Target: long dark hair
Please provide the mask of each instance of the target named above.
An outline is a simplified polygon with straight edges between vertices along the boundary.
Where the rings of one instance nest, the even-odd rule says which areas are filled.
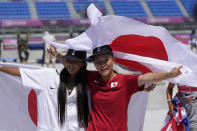
[[[84,66],[80,68],[74,81],[74,85],[70,83],[70,75],[65,67],[60,74],[60,82],[58,90],[58,119],[60,123],[61,126],[63,126],[65,121],[65,112],[67,111],[66,107],[67,97],[67,87],[76,86],[77,96],[77,111],[79,126],[81,128],[87,128],[88,124],[89,110],[88,103],[87,86],[86,68],[86,65],[84,65]]]

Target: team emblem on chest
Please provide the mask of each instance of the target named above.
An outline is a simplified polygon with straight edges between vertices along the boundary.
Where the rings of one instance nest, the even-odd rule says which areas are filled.
[[[111,88],[113,88],[117,86],[118,84],[118,82],[111,82]]]

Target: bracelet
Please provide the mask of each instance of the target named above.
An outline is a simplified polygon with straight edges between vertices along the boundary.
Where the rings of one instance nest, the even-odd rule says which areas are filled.
[[[167,99],[167,102],[169,102],[173,99]]]

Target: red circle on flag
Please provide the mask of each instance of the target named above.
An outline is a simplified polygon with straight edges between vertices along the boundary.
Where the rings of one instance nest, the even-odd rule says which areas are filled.
[[[37,117],[38,113],[37,108],[37,99],[36,92],[32,89],[29,94],[28,97],[28,109],[30,117],[34,124],[37,126]]]
[[[137,35],[123,35],[118,37],[117,37],[110,45],[113,50],[113,51],[117,51],[125,53],[137,55],[142,56],[149,57],[157,59],[164,60],[168,61],[168,56],[165,48],[163,43],[159,38],[152,36],[147,36],[149,37]],[[143,73],[151,72],[152,71],[145,66],[135,61],[127,60],[119,58],[115,58],[115,61],[120,64],[128,67],[134,69]]]

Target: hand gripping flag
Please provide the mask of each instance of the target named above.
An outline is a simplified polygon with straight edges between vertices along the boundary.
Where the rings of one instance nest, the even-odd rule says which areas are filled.
[[[135,69],[144,73],[151,72],[165,72],[169,71],[174,67],[181,65],[183,65],[182,73],[185,74],[170,80],[170,82],[177,83],[184,85],[197,86],[197,65],[196,67],[197,56],[190,50],[189,46],[183,44],[175,39],[165,28],[158,26],[154,26],[145,24],[135,20],[125,17],[112,15],[106,16],[102,16],[96,7],[92,3],[87,9],[87,15],[90,20],[91,24],[89,28],[83,33],[75,38],[69,39],[64,42],[67,44],[60,44],[53,42],[49,43],[58,48],[67,49],[71,48],[75,50],[81,50],[92,51],[93,48],[104,45],[110,45],[113,50],[115,58],[115,62],[126,66],[129,68]]]

